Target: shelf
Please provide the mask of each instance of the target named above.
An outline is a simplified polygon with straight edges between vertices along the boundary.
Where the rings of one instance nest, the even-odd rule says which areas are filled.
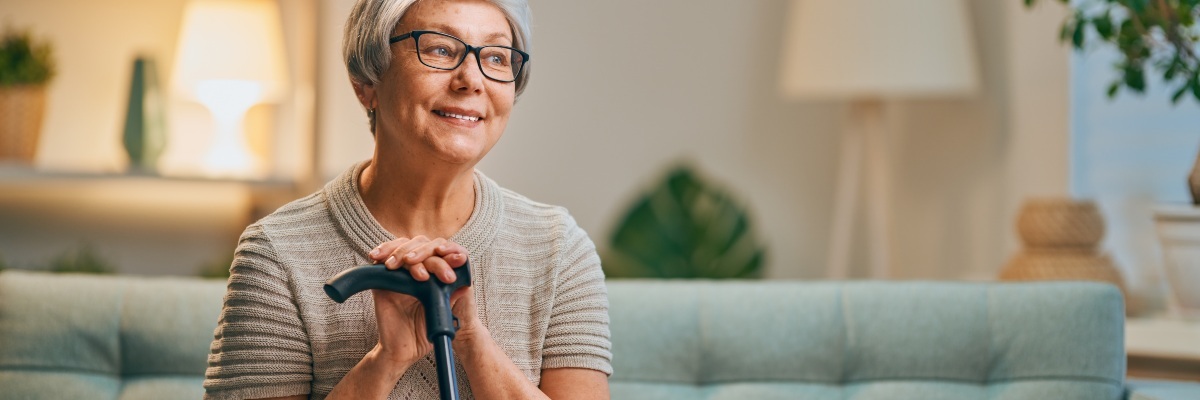
[[[165,176],[147,172],[132,171],[127,173],[103,172],[92,172],[43,169],[21,165],[0,163],[0,185],[19,184],[52,185],[70,182],[90,181],[99,182],[167,182],[213,184],[233,184],[253,187],[259,189],[291,190],[296,186],[295,182],[285,179],[274,178],[257,179],[214,178]]]
[[[1131,318],[1126,321],[1125,344],[1128,357],[1128,374],[1133,377],[1200,381],[1200,322],[1193,322],[1162,318]]]

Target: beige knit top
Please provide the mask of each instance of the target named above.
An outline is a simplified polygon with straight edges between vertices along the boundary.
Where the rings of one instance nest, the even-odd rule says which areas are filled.
[[[321,191],[295,201],[248,227],[240,238],[208,362],[204,385],[207,399],[266,398],[310,393],[310,398],[323,399],[378,341],[372,296],[365,291],[338,305],[323,293],[323,282],[346,268],[368,263],[367,253],[379,244],[396,238],[375,221],[360,197],[357,179],[368,162],[362,162],[326,185]],[[604,276],[593,244],[564,208],[537,203],[501,187],[476,171],[474,209],[466,225],[450,239],[469,250],[474,295],[479,316],[499,346],[534,384],[540,383],[541,369],[566,367],[587,368],[611,374],[608,305]],[[436,369],[431,355],[413,365],[398,382],[388,399],[432,399],[438,396]],[[457,366],[459,385],[463,399],[473,398],[462,364]]]

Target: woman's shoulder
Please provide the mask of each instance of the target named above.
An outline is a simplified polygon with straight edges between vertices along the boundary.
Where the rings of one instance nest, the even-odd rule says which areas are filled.
[[[566,207],[546,203],[534,200],[522,194],[510,189],[500,187],[498,191],[503,199],[505,217],[526,226],[536,226],[540,228],[546,228],[551,226],[572,228],[576,226],[576,222]]]
[[[261,236],[270,237],[274,232],[286,231],[320,230],[324,226],[329,224],[329,212],[321,190],[292,201],[284,205],[248,226],[243,235],[254,233]]]

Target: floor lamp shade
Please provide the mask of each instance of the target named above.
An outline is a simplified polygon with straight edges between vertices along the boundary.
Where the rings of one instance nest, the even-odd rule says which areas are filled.
[[[275,0],[192,0],[185,8],[184,20],[177,49],[172,87],[181,97],[202,103],[212,114],[216,129],[211,145],[203,161],[203,174],[215,177],[262,178],[268,167],[247,148],[243,125],[245,114],[255,104],[275,101],[283,97],[287,89],[288,78],[279,8]]]
[[[785,33],[780,83],[783,94],[791,98],[846,99],[968,95],[977,90],[978,78],[966,5],[963,0],[793,0]]]
[[[854,221],[860,199],[865,201],[870,277],[877,279],[891,278],[890,173],[889,136],[884,116],[884,102],[894,99],[967,96],[977,91],[978,79],[971,33],[965,0],[792,0],[783,41],[780,90],[788,98],[849,102],[850,122],[842,136],[830,242],[828,277],[839,280],[849,277]]]

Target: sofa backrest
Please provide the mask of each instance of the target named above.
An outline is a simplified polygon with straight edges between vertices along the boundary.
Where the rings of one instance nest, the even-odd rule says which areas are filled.
[[[614,399],[828,399],[851,400],[898,399],[1119,399],[1124,374],[1123,307],[1120,292],[1113,286],[1088,283],[974,284],[965,283],[871,282],[829,283],[780,282],[632,281],[615,280],[608,283],[615,372],[610,381]],[[91,399],[199,399],[206,361],[226,282],[217,280],[43,274],[8,270],[0,274],[0,398]]]
[[[80,399],[197,399],[203,396],[202,382],[225,287],[225,281],[178,278],[142,278],[87,275],[33,273],[9,270],[0,273],[0,389],[0,398]]]
[[[1119,290],[1110,285],[1077,282],[1002,284],[903,282],[708,282],[618,281],[608,282],[615,372],[610,380],[614,398],[699,399],[1084,399],[1120,399],[1125,371],[1123,340],[1123,302]]]

